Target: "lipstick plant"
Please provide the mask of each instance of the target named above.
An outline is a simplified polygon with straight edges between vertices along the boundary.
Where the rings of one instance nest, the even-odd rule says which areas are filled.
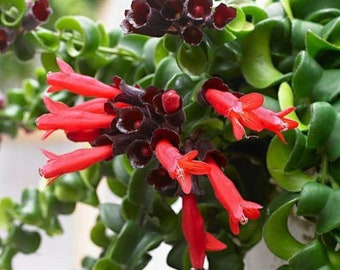
[[[29,187],[23,191],[21,203],[5,197],[0,202],[0,226],[5,232],[1,237],[0,269],[9,270],[17,253],[35,253],[40,246],[40,234],[57,235],[63,232],[58,215],[72,214],[77,204],[88,204],[98,209],[98,217],[90,234],[93,242],[103,250],[98,257],[87,256],[81,263],[83,269],[137,270],[145,268],[152,258],[149,252],[164,243],[172,247],[163,265],[176,269],[231,269],[244,269],[244,256],[263,238],[272,254],[286,262],[278,269],[311,270],[340,268],[340,168],[340,19],[340,1],[283,0],[279,1],[133,0],[119,28],[105,29],[103,25],[82,15],[56,17],[53,30],[42,27],[53,14],[49,1],[1,0],[0,5],[0,49],[2,53],[12,52],[22,61],[38,56],[42,67],[37,70],[37,78],[25,81],[21,89],[7,90],[1,103],[0,132],[15,137],[19,129],[27,131],[44,130],[42,139],[47,140],[58,130],[62,131],[66,140],[83,144],[81,148],[69,153],[53,153],[46,149],[40,149],[47,159],[37,171],[37,183],[44,181],[44,188]],[[287,224],[293,217],[314,226],[314,232],[303,243],[294,236]],[[107,202],[97,194],[98,184],[103,184],[121,202],[116,204]],[[256,269],[249,264],[246,269]],[[180,211],[173,206],[180,204]]]

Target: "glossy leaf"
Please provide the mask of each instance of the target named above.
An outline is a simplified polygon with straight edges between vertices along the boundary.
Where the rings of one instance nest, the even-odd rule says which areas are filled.
[[[155,75],[153,83],[155,86],[163,88],[171,78],[177,74],[182,73],[180,69],[178,67],[175,59],[169,56],[169,57],[164,58],[158,65],[155,71]]]
[[[235,8],[237,9],[236,18],[231,21],[226,27],[234,36],[230,36],[234,39],[236,35],[239,36],[243,36],[248,33],[254,29],[254,24],[246,20],[246,15],[244,11],[241,7],[236,6]]]
[[[84,184],[79,174],[77,173],[71,173],[63,175],[59,178],[55,185],[54,193],[58,200],[62,201],[63,202],[75,202],[85,198],[86,194],[86,189]]]
[[[339,9],[340,7],[340,3],[336,1],[331,0],[327,0],[316,2],[311,2],[308,0],[301,0],[297,1],[289,1],[294,17],[299,18],[305,18],[316,11],[321,10],[325,8],[335,8]]]
[[[172,267],[179,270],[189,270],[191,269],[191,265],[187,248],[186,243],[182,242],[181,242],[179,243],[178,243],[172,248],[167,257],[167,264]]]
[[[121,37],[119,40],[118,45],[117,43],[118,48],[121,48],[130,52],[131,54],[136,56],[137,58],[143,54],[143,50],[144,46],[148,40],[150,38],[148,37],[143,35],[129,34],[131,35],[126,35]]]
[[[2,0],[0,4],[0,8],[1,14],[0,18],[3,25],[11,27],[15,27],[18,26],[22,19],[25,14],[27,5],[25,1],[26,0]]]
[[[302,248],[303,248],[303,244],[299,242],[293,237],[288,228],[287,222],[293,206],[296,204],[298,198],[296,194],[288,193],[285,192],[276,197],[269,205],[269,216],[264,227],[263,236],[266,244],[272,253],[284,260],[288,260]],[[280,245],[276,244],[280,242]]]
[[[308,216],[317,218],[316,225],[316,229],[318,233],[325,233],[333,229],[340,227],[340,215],[337,207],[340,201],[340,190],[334,190],[329,187],[319,183],[309,183],[303,188],[301,192],[301,196],[299,201],[297,211],[297,215]]]
[[[143,208],[148,209],[151,207],[154,199],[154,191],[150,185],[146,182],[146,176],[152,166],[152,163],[150,166],[150,163],[147,167],[140,169],[135,170],[131,177],[131,178],[127,195],[129,200],[133,203]]]
[[[306,45],[306,35],[308,36],[311,32],[315,35],[317,35],[321,33],[322,28],[323,28],[321,24],[316,23],[304,20],[294,19],[292,22],[292,38],[293,46],[297,49],[302,50],[306,49],[307,46],[308,48],[308,41]],[[310,53],[311,52],[307,49],[308,53]],[[312,56],[315,54],[309,54]]]
[[[315,60],[310,57],[307,52],[303,51],[297,55],[294,66],[294,71],[292,79],[292,85],[294,93],[297,97],[307,97],[311,96],[311,93],[313,89],[322,76],[322,69]]]
[[[95,189],[98,185],[101,179],[100,172],[100,168],[99,164],[95,164],[79,172],[81,178],[86,186],[89,190],[94,191]]]
[[[327,153],[329,160],[333,161],[339,158],[340,156],[340,143],[339,145],[340,137],[340,131],[339,133],[340,127],[340,114],[338,111],[337,115],[336,120],[334,124],[330,134],[327,141]]]
[[[59,41],[57,36],[53,33],[49,31],[42,29],[40,29],[33,32],[32,33],[32,34],[40,46],[47,52],[55,52],[58,50],[59,46]]]
[[[12,244],[21,252],[25,254],[28,254],[33,253],[39,248],[41,240],[40,234],[39,233],[34,231],[30,231],[20,228],[15,228],[15,232],[14,232],[12,240]]]
[[[281,110],[284,110],[295,105],[293,92],[291,88],[287,82],[284,82],[280,85],[278,93],[278,98]],[[294,111],[292,112],[285,117],[292,120],[293,120],[299,123],[299,124],[298,128],[302,131],[308,130],[308,126],[302,123],[298,117],[295,111]]]
[[[306,147],[313,149],[321,146],[326,143],[333,129],[337,116],[336,112],[330,104],[326,102],[314,102],[311,107],[311,117],[309,125],[307,141]],[[327,123],[327,125],[324,124]]]
[[[209,63],[208,54],[206,45],[202,42],[199,46],[191,46],[184,42],[179,46],[179,47],[176,53],[176,58],[178,65],[184,73],[190,74],[193,75],[199,75],[206,71],[208,67]]]
[[[291,156],[292,149],[293,145],[289,144],[284,144],[280,141],[278,137],[274,137],[271,142],[268,149],[266,158],[267,162],[267,166],[270,173],[276,183],[285,189],[289,191],[300,191],[305,184],[315,180],[315,176],[310,176],[306,174],[300,169],[290,170],[292,169],[291,165],[295,162],[291,162],[290,166],[288,162],[288,167],[289,171],[285,171],[286,169],[287,163],[291,157],[298,157],[298,155]]]
[[[81,16],[66,16],[58,19],[55,24],[55,28],[63,34],[61,35],[65,35],[67,47],[67,51],[72,57],[76,57],[81,55],[85,55],[94,52],[98,47],[100,43],[100,33],[94,22],[89,19],[89,18]],[[77,43],[77,46],[74,44]]]
[[[315,269],[331,270],[336,269],[332,267],[328,258],[327,253],[324,247],[319,241],[316,241],[304,248],[292,257],[289,262],[290,266],[294,269],[304,270]]]
[[[107,177],[106,180],[106,182],[111,192],[119,197],[123,197],[126,195],[127,191],[127,185],[123,183],[117,179],[115,178]]]
[[[315,101],[330,101],[334,99],[340,92],[338,87],[340,80],[340,71],[335,69],[324,70],[307,52],[303,51],[297,55],[294,66],[294,70],[292,80],[292,85],[294,93],[298,97],[308,97]]]
[[[11,227],[13,221],[13,217],[11,213],[14,210],[15,204],[11,199],[12,198],[2,198],[0,201],[0,228],[7,230]]]
[[[91,230],[90,237],[92,242],[98,246],[104,248],[106,248],[110,243],[110,238],[107,236],[106,231],[106,227],[104,223],[100,221],[95,224],[95,225]]]
[[[113,262],[113,261],[106,257],[105,257],[103,258],[102,258],[97,261],[96,262],[91,269],[92,270],[120,270],[122,269],[121,266],[118,265]]]
[[[26,33],[28,34],[21,35],[16,38],[13,45],[13,49],[15,53],[19,60],[23,61],[27,61],[32,59],[34,57],[36,50],[33,35],[30,33]]]
[[[23,191],[21,201],[21,205],[19,208],[18,213],[20,220],[28,224],[37,225],[42,223],[41,216],[42,218],[42,210],[40,204],[40,194],[37,188],[27,188]]]
[[[104,203],[106,204],[101,204],[99,207],[100,213],[100,217],[103,222],[107,228],[111,229],[114,233],[119,233],[125,222],[122,215],[120,205],[111,203]]]
[[[143,262],[144,255],[146,255],[149,250],[155,248],[161,243],[162,239],[161,235],[154,232],[147,231],[143,228],[133,221],[128,221],[122,229],[118,236],[115,244],[112,250],[111,257],[114,262],[124,266],[124,269],[128,270],[132,270],[136,269],[139,264]]]
[[[285,172],[294,171],[292,170],[307,168],[312,166],[318,161],[318,156],[316,152],[312,150],[306,148],[306,137],[301,131],[297,130],[290,131],[286,133],[287,143],[292,146],[287,162],[284,169]]]
[[[316,57],[323,52],[328,51],[340,51],[340,46],[337,45],[329,42],[328,40],[313,32],[307,32],[306,37],[306,47],[308,52],[312,57]]]
[[[255,29],[244,38],[242,50],[243,56],[241,60],[240,66],[244,76],[248,83],[252,85],[253,87],[262,89],[270,86],[283,80],[285,77],[273,64],[271,57],[269,45],[271,33],[274,27],[279,27],[286,28],[282,21],[275,19],[266,19],[257,24]]]

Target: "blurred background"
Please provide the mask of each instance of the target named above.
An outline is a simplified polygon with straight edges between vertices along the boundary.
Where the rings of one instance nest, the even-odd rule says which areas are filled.
[[[89,238],[89,232],[94,224],[98,213],[96,209],[83,204],[77,204],[77,209],[73,215],[60,217],[64,232],[61,236],[49,237],[42,233],[42,241],[39,250],[33,255],[26,255],[20,254],[14,259],[13,270],[31,269],[40,270],[44,269],[55,270],[81,270],[81,258],[87,255],[98,256],[99,251]],[[0,197],[10,197],[19,202],[22,191],[25,187],[44,185],[38,173],[38,168],[47,161],[39,149],[43,148],[59,154],[65,153],[80,147],[74,143],[68,143],[63,134],[54,133],[47,141],[41,141],[41,133],[37,132],[32,134],[21,134],[15,139],[4,137],[1,143],[0,154]],[[130,7],[130,0],[72,0],[64,1],[50,0],[53,12],[48,24],[44,27],[53,28],[54,21],[61,15],[85,15],[96,21],[102,21],[107,29],[118,28],[124,14],[124,10]],[[0,78],[1,82],[0,91],[10,88],[20,87],[23,78],[34,77],[34,68],[39,64],[39,57],[24,63],[17,60],[11,53],[0,55]],[[247,270],[271,270],[281,263],[278,259],[272,257],[264,244],[260,243],[246,258]],[[170,247],[163,245],[151,253],[153,257],[146,270],[165,269],[171,269],[166,266],[166,257]],[[107,192],[104,181],[99,190],[99,196],[101,203],[118,201],[111,192]]]

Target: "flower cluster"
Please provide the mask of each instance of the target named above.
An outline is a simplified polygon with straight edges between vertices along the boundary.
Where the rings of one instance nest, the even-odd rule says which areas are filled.
[[[242,139],[246,134],[245,127],[254,131],[259,132],[265,129],[274,132],[280,138],[282,142],[286,143],[286,142],[281,132],[294,129],[299,125],[296,121],[284,117],[296,108],[292,107],[280,112],[274,112],[263,107],[264,97],[257,93],[253,93],[242,95],[238,93],[232,93],[226,84],[224,84],[222,80],[218,78],[210,78],[202,87],[201,96],[201,100],[204,100],[211,105],[218,114],[222,115],[230,120],[235,138],[238,140]]]
[[[77,150],[68,154],[59,156],[43,151],[46,156],[51,160],[39,170],[41,174],[52,182],[62,174],[83,169],[97,162],[125,153],[130,159],[133,166],[137,168],[144,167],[152,158],[153,154],[151,143],[154,134],[161,134],[163,130],[179,131],[184,121],[184,115],[181,98],[175,90],[164,91],[155,87],[150,87],[144,90],[134,86],[129,86],[119,78],[115,77],[112,85],[107,85],[91,77],[75,73],[69,65],[61,60],[56,59],[61,71],[47,74],[47,82],[50,86],[48,92],[52,93],[65,89],[73,93],[87,97],[95,97],[71,108],[63,103],[54,101],[48,97],[44,97],[44,104],[50,112],[39,117],[36,121],[37,129],[45,130],[44,139],[56,130],[63,130],[69,140],[77,142],[88,142],[92,147],[88,149]],[[160,132],[155,132],[157,128]],[[77,157],[83,155],[81,159]]]
[[[35,3],[30,2],[27,4],[27,8],[26,12],[23,17],[19,26],[14,28],[0,24],[0,52],[3,53],[7,50],[10,45],[15,41],[17,37],[27,32],[34,30],[38,26],[46,22],[47,22],[48,18],[52,11],[50,9],[48,0],[37,0],[33,2]],[[5,19],[6,15],[2,12],[6,13],[6,5],[2,11],[0,6],[0,13]]]
[[[161,1],[153,0],[133,0],[131,4],[131,9],[125,11],[125,18],[121,24],[122,29],[127,33],[136,33],[159,37],[167,33],[174,34],[180,34],[184,41],[191,45],[198,45],[203,39],[203,29],[205,26],[219,30],[223,29],[236,15],[236,9],[223,3],[220,4],[213,10],[213,0],[165,0]]]
[[[203,194],[198,185],[200,175],[209,181],[216,198],[228,214],[231,232],[237,236],[240,232],[239,224],[244,225],[251,219],[257,219],[260,215],[261,205],[243,199],[232,181],[224,174],[223,169],[226,165],[226,158],[214,148],[211,142],[201,138],[187,138],[183,145],[180,136],[185,120],[182,97],[173,89],[165,91],[154,86],[142,90],[138,85],[134,86],[128,85],[118,77],[114,77],[112,85],[105,84],[91,77],[78,74],[66,62],[56,59],[61,71],[48,74],[47,81],[50,86],[47,91],[51,93],[66,89],[71,92],[82,96],[93,98],[72,107],[44,96],[44,102],[49,112],[39,117],[36,122],[38,129],[45,130],[44,139],[56,130],[63,130],[69,139],[76,142],[88,142],[91,147],[77,150],[60,156],[43,150],[49,160],[40,170],[40,174],[53,183],[61,174],[82,170],[97,162],[108,160],[120,154],[126,154],[134,168],[144,167],[155,157],[160,164],[150,171],[145,180],[159,192],[171,192],[182,197],[183,206],[182,213],[182,231],[187,242],[192,266],[196,269],[202,269],[206,251],[224,250],[227,246],[206,230],[203,218],[200,213],[196,199]],[[276,113],[262,107],[264,97],[256,93],[241,95],[231,92],[221,79],[211,78],[204,84],[200,93],[202,98],[207,102],[220,114],[230,119],[236,139],[240,140],[246,135],[244,126],[255,131],[267,129],[276,133],[284,143],[283,131],[297,127],[297,123],[284,117],[295,108],[290,108],[285,111]]]

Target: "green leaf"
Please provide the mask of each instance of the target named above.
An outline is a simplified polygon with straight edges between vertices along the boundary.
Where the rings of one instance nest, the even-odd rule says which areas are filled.
[[[0,228],[7,230],[12,226],[13,218],[12,214],[10,213],[14,210],[15,204],[12,200],[11,198],[2,198],[0,201]]]
[[[308,97],[315,101],[331,101],[340,93],[340,89],[338,86],[340,82],[340,71],[336,69],[323,70],[321,66],[306,52],[303,51],[297,55],[294,65],[294,68],[292,80],[292,86],[296,97]]]
[[[96,259],[89,256],[87,256],[83,258],[81,264],[83,270],[93,270],[93,267],[96,262]]]
[[[128,221],[123,228],[117,237],[117,239],[111,253],[111,258],[114,262],[123,266],[127,270],[142,269],[138,267],[140,267],[148,251],[158,246],[162,241],[162,236],[157,233],[153,232],[147,231],[142,227],[138,225],[135,221]]]
[[[120,48],[128,51],[133,55],[138,58],[143,54],[144,45],[145,45],[149,38],[150,37],[148,37],[144,35],[132,34],[128,34],[130,35],[125,35],[120,38],[118,44],[117,43],[118,48]]]
[[[279,27],[285,29],[285,24],[283,21],[276,19],[267,19],[258,23],[253,31],[245,37],[242,43],[242,58],[240,64],[241,69],[247,82],[256,88],[262,89],[268,87],[285,79],[287,76],[278,71],[273,64],[271,57],[269,44],[270,44],[271,31],[277,31],[275,27]]]
[[[316,269],[328,270],[332,270],[336,269],[332,267],[329,260],[327,253],[324,246],[318,241],[314,241],[314,242],[310,244],[306,247],[304,248],[296,254],[290,259],[289,264],[293,269],[305,270]]]
[[[85,198],[86,192],[86,188],[83,182],[83,181],[78,173],[69,173],[60,177],[56,183],[55,184],[54,193],[58,200],[62,201],[63,202],[75,202]]]
[[[120,270],[122,269],[121,266],[118,265],[113,262],[113,261],[106,257],[100,259],[92,266],[94,267],[90,269],[93,270]]]
[[[294,97],[293,92],[290,86],[287,82],[283,82],[282,84],[281,82],[278,92],[278,98],[280,106],[280,109],[283,110],[287,109],[290,107],[294,106]],[[308,130],[308,126],[302,123],[298,117],[295,111],[294,111],[284,117],[293,120],[299,123],[299,124],[298,128],[302,131]]]
[[[127,185],[124,183],[115,178],[107,177],[106,180],[108,186],[113,193],[119,197],[124,197],[127,193]]]
[[[340,131],[339,133],[340,127],[340,113],[337,113],[337,117],[330,134],[327,141],[326,148],[327,154],[330,161],[333,161],[339,158],[340,156]]]
[[[79,173],[86,187],[90,190],[94,191],[98,185],[101,179],[100,174],[100,168],[99,164],[95,164],[89,167],[84,170],[81,170]]]
[[[182,73],[178,66],[177,65],[176,61],[173,57],[169,56],[164,58],[163,59],[158,65],[155,71],[155,75],[153,83],[156,87],[164,88],[168,81],[172,79],[172,77],[178,74]]]
[[[193,75],[199,75],[203,73],[207,70],[209,65],[208,50],[207,45],[203,42],[198,46],[191,46],[184,42],[179,46],[179,47],[176,53],[176,57],[177,63],[183,72]]]
[[[150,209],[154,200],[155,195],[154,192],[153,188],[146,182],[146,176],[150,170],[154,165],[150,163],[147,167],[140,169],[135,170],[133,174],[131,176],[129,187],[127,195],[129,200],[133,203],[140,206],[141,207],[146,209]]]
[[[336,45],[329,42],[325,39],[316,34],[316,33],[309,31],[306,35],[306,47],[307,51],[312,57],[316,57],[323,52],[328,51],[334,51],[332,52],[340,51],[340,46],[336,46]]]
[[[312,14],[316,11],[319,11],[326,8],[333,8],[340,9],[340,3],[337,1],[330,0],[316,1],[303,0],[295,1],[291,1],[293,0],[289,1],[291,9],[295,18],[308,18],[308,16]]]
[[[124,165],[126,157],[123,156],[125,155],[120,155],[116,157],[115,157],[112,164],[114,174],[116,179],[122,183],[126,185],[129,183],[130,179],[130,173]]]
[[[144,211],[144,209],[137,204],[133,203],[129,200],[127,196],[123,198],[122,205],[122,214],[124,219],[127,220],[131,219],[134,220],[138,219],[138,218]]]
[[[23,191],[21,201],[21,205],[18,210],[18,217],[22,222],[33,225],[38,225],[42,223],[42,210],[40,204],[40,194],[37,188],[27,188]]]
[[[291,171],[285,171],[288,162],[290,158],[298,156],[294,154],[291,156],[293,145],[289,144],[283,144],[276,135],[272,140],[269,146],[266,159],[269,172],[273,178],[275,182],[285,189],[289,191],[300,191],[305,184],[309,182],[314,181],[316,177],[305,174],[301,169],[291,170],[292,169],[291,165],[288,165],[288,169]],[[284,136],[297,136],[293,132],[286,132]]]
[[[240,255],[234,252],[228,252],[227,249],[219,252],[212,252],[207,255],[209,263],[209,270],[226,270],[224,269],[233,270],[240,270],[244,269],[244,264],[243,260]]]
[[[226,29],[230,31],[234,36],[234,37],[232,36],[233,40],[235,37],[236,36],[241,36],[241,37],[245,35],[254,29],[254,24],[248,21],[247,21],[245,12],[243,8],[239,6],[234,6],[234,9],[235,7],[237,11],[236,16],[231,22],[227,24]]]
[[[288,260],[302,248],[303,248],[303,244],[297,241],[291,234],[288,228],[287,222],[293,206],[294,206],[298,199],[297,194],[287,193],[289,192],[283,192],[278,196],[270,203],[268,211],[270,215],[267,220],[264,227],[263,236],[265,242],[267,246],[273,254],[284,260]]]
[[[98,246],[104,248],[106,248],[110,243],[111,242],[109,237],[107,236],[106,231],[106,227],[104,223],[100,221],[95,224],[95,225],[91,230],[90,237],[92,242]]]
[[[329,187],[319,183],[309,183],[302,189],[301,193],[301,197],[298,203],[297,215],[313,217],[317,217],[316,225],[316,229],[319,234],[325,233],[337,228],[340,227],[340,214],[337,206],[340,202],[340,190],[334,190]]]
[[[329,103],[319,101],[321,102],[316,102],[311,105],[311,117],[309,125],[307,141],[307,148],[315,149],[325,144],[327,141],[332,131],[336,121],[337,115],[333,107]],[[324,124],[327,123],[327,125]]]
[[[0,4],[1,18],[0,16],[1,22],[2,24],[9,27],[14,27],[18,26],[21,22],[26,12],[27,6],[25,0],[1,0]]]
[[[178,217],[174,211],[165,200],[161,196],[157,196],[157,198],[154,203],[151,216],[153,223],[157,225],[163,233],[164,235],[164,241],[167,242],[172,242],[177,239],[181,234],[179,222],[179,218]]]
[[[302,51],[297,55],[295,60],[292,81],[292,85],[294,93],[297,97],[309,97],[313,89],[322,76],[322,69],[319,64],[304,51]]]
[[[53,53],[57,51],[59,47],[59,41],[57,36],[53,32],[46,30],[42,28],[40,28],[32,32],[33,37],[35,38],[41,48],[42,47],[45,51],[46,52]]]
[[[180,243],[176,243],[169,253],[167,257],[167,264],[172,267],[176,269],[183,270],[189,270],[191,269],[191,265],[186,243],[184,242],[178,242]]]
[[[38,232],[25,230],[21,228],[17,227],[14,232],[11,245],[12,244],[21,252],[27,254],[34,253],[39,247],[41,240],[40,234]]]
[[[35,41],[33,36],[30,32],[25,34],[21,35],[16,38],[13,44],[13,49],[18,59],[22,61],[26,61],[30,60],[34,57],[36,50],[34,42]]]
[[[118,233],[119,233],[124,225],[125,221],[122,215],[121,211],[121,206],[117,204],[110,203],[100,204],[99,209],[100,213],[100,217],[105,226],[112,230],[113,232]]]
[[[284,169],[285,172],[293,171],[293,170],[306,168],[310,167],[316,163],[318,156],[316,152],[312,150],[306,148],[306,137],[300,130],[296,129],[287,133],[286,132],[287,143],[292,147]]]
[[[100,32],[97,27],[93,21],[86,17],[80,16],[65,16],[58,19],[55,24],[55,29],[61,32],[64,38],[66,38],[67,50],[70,56],[75,57],[86,55],[95,52],[99,45],[101,41],[101,36]]]
[[[301,50],[305,49],[306,47],[308,48],[308,36],[311,32],[314,36],[320,34],[323,27],[322,25],[312,22],[304,20],[294,19],[292,22],[292,39],[293,45],[296,49]],[[315,54],[311,54],[309,50],[307,48],[308,54],[309,52],[312,57]],[[307,38],[306,40],[306,36],[307,34]]]

